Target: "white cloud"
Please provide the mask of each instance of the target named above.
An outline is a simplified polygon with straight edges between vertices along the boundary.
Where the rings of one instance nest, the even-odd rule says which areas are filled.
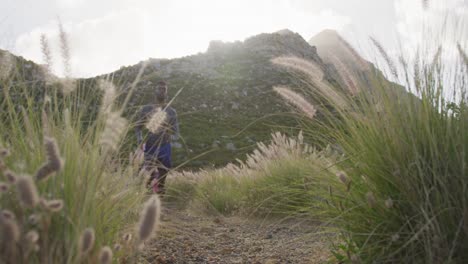
[[[61,17],[71,41],[72,65],[73,74],[77,76],[90,76],[112,71],[123,65],[133,64],[149,57],[179,57],[205,51],[210,40],[220,40],[227,41],[242,40],[252,35],[288,28],[303,35],[306,40],[325,28],[333,28],[339,30],[351,22],[349,17],[341,15],[330,9],[323,9],[317,13],[308,13],[294,6],[287,0],[278,0],[273,4],[267,0],[250,1],[246,0],[230,1],[211,0],[193,1],[176,0],[172,1],[152,1],[148,0],[136,1],[123,0],[113,1],[99,1],[100,7],[93,6],[100,11],[98,16],[84,20],[68,19],[66,11]],[[38,62],[42,61],[39,42],[40,34],[45,33],[53,44],[55,58],[58,58],[58,44],[57,23],[52,21],[18,37],[16,41],[15,52]],[[59,7],[77,12],[86,12],[87,6],[91,5],[90,0],[56,0]],[[53,69],[59,74],[61,73],[58,61]]]

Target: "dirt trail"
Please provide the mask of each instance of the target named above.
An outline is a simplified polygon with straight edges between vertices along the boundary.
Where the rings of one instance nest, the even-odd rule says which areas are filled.
[[[172,208],[164,208],[162,226],[156,237],[148,245],[143,258],[150,263],[255,263],[264,264],[283,263],[324,263],[329,257],[328,244],[330,239],[323,235],[317,234],[317,225],[309,222],[294,220],[275,221],[249,220],[238,217],[209,216],[194,214],[187,210],[179,210]]]

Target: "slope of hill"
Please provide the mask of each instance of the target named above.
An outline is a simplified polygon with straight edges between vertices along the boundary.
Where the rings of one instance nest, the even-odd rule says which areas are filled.
[[[241,42],[226,43],[212,40],[206,52],[177,59],[149,59],[137,89],[130,103],[129,113],[133,113],[140,105],[151,103],[154,84],[160,80],[168,81],[171,98],[180,90],[182,90],[172,104],[178,111],[183,139],[176,153],[178,163],[188,160],[202,153],[211,152],[190,163],[195,166],[212,164],[222,165],[244,155],[258,141],[269,140],[270,132],[276,130],[291,131],[297,123],[291,111],[273,91],[272,87],[278,84],[296,86],[300,86],[300,81],[271,63],[270,59],[283,55],[291,55],[313,61],[322,67],[326,72],[330,71],[323,63],[315,48],[309,45],[300,35],[285,29],[276,33],[256,35]],[[124,89],[128,89],[136,76],[143,62],[136,65],[122,68],[111,74],[114,82]],[[332,73],[325,75],[331,82],[335,82]]]
[[[80,89],[89,87],[88,91],[100,93],[95,87],[96,78],[111,78],[121,90],[123,97],[127,92],[145,62],[146,66],[125,113],[130,117],[137,111],[141,105],[152,103],[154,84],[161,80],[168,81],[170,98],[178,94],[172,103],[179,115],[182,139],[175,144],[175,156],[176,164],[187,163],[192,166],[223,165],[237,158],[241,158],[259,141],[269,140],[271,131],[292,132],[297,125],[297,118],[271,88],[276,85],[284,85],[294,87],[302,87],[301,81],[283,69],[271,63],[271,59],[284,55],[290,55],[313,61],[325,72],[325,79],[336,86],[346,85],[352,89],[359,87],[370,87],[369,74],[374,68],[372,64],[362,59],[345,40],[334,31],[325,31],[312,38],[308,43],[298,34],[286,29],[270,34],[260,34],[241,41],[228,43],[212,40],[206,52],[177,59],[150,59],[132,66],[123,67],[112,73],[78,81]],[[19,57],[11,56],[17,62],[16,73],[22,73],[26,82],[36,86],[35,91],[42,91],[45,84],[42,67]],[[346,71],[352,80],[343,80],[341,72]],[[129,133],[129,142],[134,142],[134,135]],[[97,110],[96,106],[90,106],[93,113]],[[37,100],[43,100],[40,95]]]

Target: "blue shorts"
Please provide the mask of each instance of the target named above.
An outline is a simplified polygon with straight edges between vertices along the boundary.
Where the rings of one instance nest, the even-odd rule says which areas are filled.
[[[151,163],[155,163],[157,162],[161,164],[154,164],[157,165],[162,165],[163,169],[169,170],[172,166],[171,155],[171,145],[172,144],[168,143],[158,147],[146,148],[145,149],[145,161]]]

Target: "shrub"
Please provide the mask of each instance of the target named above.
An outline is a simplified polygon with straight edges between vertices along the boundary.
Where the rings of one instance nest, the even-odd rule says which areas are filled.
[[[317,66],[297,58],[287,58],[275,59],[276,63],[302,73],[310,92],[319,99],[314,108],[323,119],[313,119],[305,125],[307,132],[319,142],[338,144],[344,153],[344,158],[336,165],[342,170],[335,177],[319,174],[317,180],[324,186],[318,194],[326,202],[318,213],[332,223],[342,235],[342,244],[336,246],[335,255],[340,261],[410,263],[462,263],[468,261],[468,219],[467,166],[468,132],[466,124],[468,113],[465,90],[467,86],[467,66],[463,59],[464,52],[459,48],[462,57],[451,71],[441,63],[439,50],[430,61],[419,59],[410,71],[402,58],[403,82],[407,84],[407,89],[397,84],[389,82],[378,72],[367,72],[372,86],[370,90],[362,88],[355,94],[345,94],[351,89],[342,89],[341,93],[321,78],[322,74]],[[383,57],[394,66],[384,50],[380,48]],[[399,77],[398,72],[393,70],[394,77]],[[319,136],[316,131],[322,132]]]
[[[123,240],[124,233],[130,232],[138,218],[139,211],[145,198],[145,192],[141,185],[141,180],[135,177],[135,164],[122,165],[117,158],[123,135],[129,127],[126,120],[120,116],[121,108],[112,102],[100,110],[95,106],[96,96],[108,98],[115,88],[108,82],[103,80],[99,85],[104,91],[97,91],[71,79],[54,79],[54,83],[47,83],[42,79],[35,80],[36,86],[31,87],[30,82],[23,80],[14,65],[0,80],[2,94],[0,118],[0,170],[2,191],[0,195],[0,258],[9,263],[62,263],[97,262],[99,258],[109,264],[112,258],[134,258],[139,244]],[[158,215],[150,218],[146,212],[145,230],[156,230],[150,225],[159,223],[159,201],[150,208]],[[107,245],[113,245],[118,242],[120,250],[113,253]]]

